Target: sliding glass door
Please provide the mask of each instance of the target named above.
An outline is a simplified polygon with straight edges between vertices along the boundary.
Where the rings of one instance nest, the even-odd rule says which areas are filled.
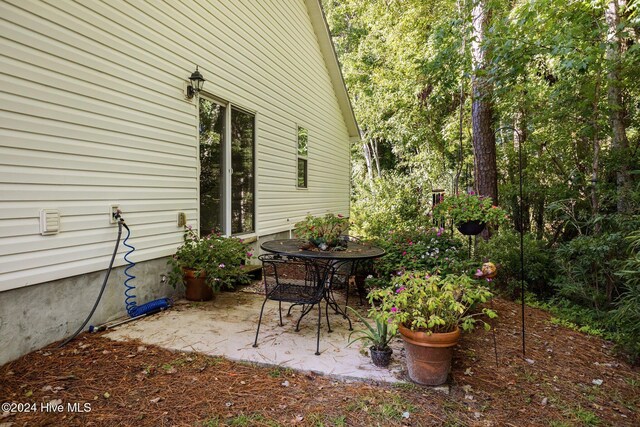
[[[200,234],[205,235],[215,229],[227,234],[245,234],[255,231],[255,115],[224,103],[215,101],[202,96],[199,103],[200,183]]]

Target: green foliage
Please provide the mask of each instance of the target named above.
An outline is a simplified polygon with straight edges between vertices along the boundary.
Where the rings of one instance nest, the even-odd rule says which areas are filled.
[[[367,297],[372,304],[376,301],[380,301],[380,313],[383,321],[390,322],[396,325],[403,325],[412,330],[422,330],[436,333],[454,331],[457,326],[468,332],[474,328],[478,314],[469,312],[476,304],[486,302],[493,296],[487,286],[464,275],[432,276],[425,272],[416,271],[405,273],[392,279],[392,286],[387,288],[374,290]],[[497,317],[495,312],[486,308],[481,311],[491,318]],[[483,321],[486,329],[490,325]]]
[[[381,177],[353,190],[357,192],[352,199],[351,212],[352,231],[356,235],[369,239],[379,237],[384,237],[388,230],[392,229],[399,230],[408,230],[429,225],[431,220],[426,209],[427,204],[420,183],[396,174],[387,173]]]
[[[223,236],[219,233],[213,233],[200,238],[191,227],[187,225],[183,236],[184,244],[179,247],[174,255],[169,259],[168,263],[171,267],[169,278],[169,282],[174,287],[183,282],[183,269],[193,269],[196,277],[205,275],[208,284],[216,291],[224,287],[232,289],[234,284],[250,282],[250,278],[241,268],[245,261],[253,256],[249,251],[249,247],[241,239]]]
[[[401,231],[390,230],[383,236],[374,240],[375,244],[386,251],[385,256],[374,261],[374,269],[377,276],[366,280],[369,285],[384,287],[389,286],[390,278],[406,271],[419,270],[428,271],[432,274],[445,274],[464,271],[466,255],[460,242],[451,238],[441,229],[432,229],[416,228],[411,230]]]
[[[618,328],[621,336],[619,340],[627,351],[635,358],[640,358],[640,231],[636,231],[626,238],[630,241],[630,254],[626,261],[621,264],[621,269],[615,273],[623,280],[625,289],[616,302],[616,307],[614,311],[612,320]]]
[[[481,261],[486,260],[495,263],[498,268],[498,273],[494,280],[494,284],[498,286],[511,296],[519,294],[521,286],[520,279],[520,234],[511,230],[500,229],[498,233],[494,234],[488,241],[480,240],[476,250],[476,258]],[[540,295],[547,295],[551,292],[550,282],[554,279],[556,270],[553,258],[553,252],[547,248],[544,241],[536,240],[532,234],[528,233],[523,237],[524,269],[524,279],[526,289]]]
[[[504,210],[494,205],[491,198],[477,195],[472,190],[471,192],[445,196],[443,200],[435,206],[433,216],[447,223],[460,224],[471,221],[477,221],[488,224],[499,225],[505,222],[508,218]]]
[[[586,305],[596,309],[608,309],[613,301],[620,293],[620,279],[615,275],[619,262],[624,257],[626,246],[622,233],[610,232],[601,235],[589,236],[579,236],[559,246],[556,251],[555,261],[558,268],[558,275],[553,282],[558,294],[577,303]]]
[[[640,58],[638,1],[622,5],[615,35],[621,39],[618,47],[605,14],[606,2],[555,0],[534,0],[525,2],[489,1],[490,21],[482,42],[488,66],[479,72],[492,85],[493,129],[502,129],[495,134],[499,204],[513,220],[513,228],[520,230],[518,219],[522,212],[525,235],[525,279],[528,289],[559,304],[560,310],[580,321],[566,320],[580,328],[593,328],[623,344],[637,342],[638,309],[640,302],[635,261],[627,253],[626,235],[640,228],[630,217],[640,211],[640,81],[637,77]],[[347,0],[322,0],[363,138],[352,145],[352,228],[359,236],[377,238],[390,254],[377,264],[378,277],[368,280],[378,286],[387,286],[391,275],[415,268],[446,273],[465,271],[463,255],[449,266],[439,257],[421,257],[433,248],[406,247],[407,243],[387,242],[388,229],[406,232],[434,225],[429,215],[431,189],[442,188],[456,194],[460,187],[473,188],[477,179],[487,172],[473,162],[471,67],[472,23],[473,2],[446,0],[407,0],[402,2]],[[479,255],[499,264],[497,283],[509,290],[519,286],[519,242],[516,234],[506,232],[504,225],[488,243],[479,244]],[[626,143],[613,131],[613,116],[622,112]],[[629,206],[624,215],[614,215],[622,198]],[[625,170],[629,171],[627,183],[622,187],[619,180]],[[610,95],[617,89],[623,102]],[[520,200],[520,174],[524,184]]]
[[[380,312],[374,307],[370,310],[369,315],[374,321],[372,324],[357,311],[350,307],[349,310],[355,314],[365,327],[364,329],[355,330],[350,333],[348,346],[358,341],[363,341],[367,345],[373,346],[376,349],[381,351],[385,350],[389,347],[389,343],[396,334],[397,328],[392,323],[391,325],[382,317]],[[355,338],[350,338],[355,334]]]
[[[295,224],[294,233],[298,238],[307,240],[323,250],[329,247],[334,247],[340,244],[340,237],[349,225],[348,220],[341,215],[336,215],[329,213],[322,217],[315,217],[311,214],[307,215],[305,219]]]

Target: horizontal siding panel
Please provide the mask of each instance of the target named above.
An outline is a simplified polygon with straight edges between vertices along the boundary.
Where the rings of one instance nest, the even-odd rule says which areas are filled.
[[[315,66],[305,63],[305,71],[297,72],[296,65],[299,61],[292,60],[292,54],[281,54],[280,47],[284,44],[290,44],[292,40],[282,41],[277,38],[269,25],[265,25],[262,19],[251,19],[260,12],[259,3],[254,4],[249,12],[241,2],[229,3],[220,3],[215,11],[211,10],[213,6],[201,1],[198,8],[191,3],[184,4],[175,2],[170,5],[181,12],[183,16],[172,14],[185,22],[183,34],[193,30],[193,16],[202,16],[204,11],[208,11],[207,20],[201,23],[200,31],[194,31],[194,35],[201,38],[202,42],[206,42],[206,29],[213,23],[221,35],[226,36],[227,29],[235,30],[227,39],[220,37],[222,42],[211,54],[224,54],[221,59],[226,62],[234,69],[260,70],[249,75],[253,78],[247,84],[261,83],[264,87],[257,87],[256,95],[264,93],[266,88],[275,84],[279,89],[275,94],[291,94],[300,99],[316,99],[332,95],[315,90],[316,83],[323,75],[315,75]],[[316,114],[320,111],[330,115],[336,111],[326,107],[326,101],[299,105],[311,114]],[[284,98],[278,107],[286,111],[292,107],[292,98]],[[309,61],[308,52],[304,51],[297,51],[297,59],[303,57]],[[299,85],[301,79],[308,80],[308,85]],[[241,45],[233,40],[244,40]],[[247,25],[248,20],[252,20],[251,25]],[[342,120],[336,116],[332,120]]]
[[[30,235],[19,238],[12,237],[0,238],[0,256],[5,256],[15,254],[27,253],[42,254],[46,251],[54,250],[66,247],[79,247],[106,242],[115,242],[118,226],[114,224],[109,227],[96,228],[88,231],[70,232],[64,232],[59,234],[46,236],[36,235]],[[131,232],[136,239],[147,237],[162,236],[167,235],[175,238],[182,239],[182,230],[176,227],[174,223],[170,224],[159,224],[139,225]],[[173,232],[167,233],[168,229]],[[141,246],[142,249],[147,246]],[[37,250],[33,248],[37,246]]]
[[[149,150],[144,147],[117,145],[110,145],[89,141],[73,140],[66,138],[32,134],[7,130],[0,130],[0,147],[17,148],[39,152],[63,154],[85,158],[89,157],[112,160],[121,159],[139,164],[142,162],[151,164],[180,166],[184,168],[194,169],[194,162],[196,158],[196,147],[182,148],[183,155],[170,155]],[[68,168],[66,164],[59,164],[58,168]],[[0,156],[0,164],[3,160]]]
[[[171,142],[177,139],[191,140],[192,136],[168,130],[158,129],[137,123],[118,120],[113,118],[100,115],[99,112],[91,112],[82,110],[78,110],[65,106],[43,103],[38,100],[26,98],[3,91],[2,96],[6,108],[10,105],[13,112],[28,116],[40,117],[57,121],[73,123],[87,127],[94,127],[106,130],[117,128],[120,132],[136,136],[140,136],[168,142]]]
[[[127,187],[132,186],[148,188],[160,187],[166,189],[192,189],[194,185],[194,178],[180,178],[173,176],[150,176],[135,174],[136,170],[129,170],[130,173],[105,173],[93,172],[89,175],[83,170],[62,170],[42,167],[35,171],[31,168],[15,167],[5,167],[0,175],[0,183],[13,184],[71,185],[78,186],[99,186],[110,182],[112,187]]]
[[[171,111],[184,115],[186,120],[193,116],[193,104],[189,102],[176,103],[173,96],[167,91],[150,90],[134,80],[132,73],[127,73],[126,77],[132,81],[123,80],[105,72],[105,64],[96,63],[95,57],[73,57],[65,58],[54,55],[52,50],[39,50],[30,45],[4,38],[3,43],[3,52],[7,59],[17,61],[31,66],[29,73],[46,73],[49,80],[53,75],[58,83],[52,86],[59,88],[67,82],[72,85],[68,89],[73,92],[78,92],[78,87],[85,89],[81,92],[106,100],[114,100],[123,106],[143,111],[148,108],[154,108],[165,107],[166,111]],[[171,92],[181,90],[178,86],[170,85]],[[2,31],[2,21],[0,21],[0,31]],[[10,30],[6,32],[10,35],[14,32]],[[113,65],[107,65],[107,69]]]
[[[76,187],[68,185],[32,185],[4,184],[2,192],[4,201],[61,200],[76,200],[80,198],[84,200],[95,200],[97,201],[106,199],[115,200],[120,198],[129,199],[157,199],[163,197],[169,199],[184,199],[195,198],[197,192],[195,188],[188,191],[172,189],[139,188],[127,187],[116,188],[109,186],[98,187],[94,186],[80,187]]]
[[[126,81],[136,82],[140,76],[145,76],[140,85],[153,85],[157,87],[157,83],[164,84],[168,87],[175,86],[172,76],[161,67],[150,65],[142,61],[135,55],[121,53],[109,46],[111,39],[105,39],[103,43],[97,42],[87,37],[82,37],[68,28],[79,23],[69,18],[69,14],[51,7],[40,1],[16,1],[10,6],[7,0],[0,4],[0,14],[5,20],[23,29],[12,28],[7,38],[13,39],[12,34],[20,34],[22,40],[29,40],[33,42],[24,44],[42,46],[44,52],[55,52],[60,56],[83,63],[95,58],[100,64],[94,69],[108,73],[113,69],[120,70],[119,77]],[[0,30],[4,29],[6,25],[1,25]]]
[[[33,70],[33,66],[8,58],[5,70],[10,70],[18,78],[2,73],[7,80],[6,90],[10,93],[20,96],[37,99],[41,101],[73,108],[90,112],[98,112],[102,115],[175,131],[180,127],[182,133],[190,134],[193,118],[189,111],[179,111],[153,104],[147,101],[142,101],[129,95],[121,94],[95,85],[91,82],[77,81],[70,77],[61,77],[61,74],[46,70]],[[168,122],[165,117],[174,117],[174,121]],[[25,81],[23,75],[29,75],[29,79]]]
[[[97,175],[101,172],[108,172],[124,174],[135,173],[155,176],[161,179],[160,177],[191,178],[196,179],[196,170],[195,166],[187,167],[174,166],[167,164],[150,164],[114,157],[110,159],[104,158],[93,158],[80,155],[59,154],[59,153],[0,147],[0,164],[20,166],[28,168],[56,168],[81,171],[93,171]],[[102,184],[116,185],[120,182],[127,183],[123,181],[105,179]]]
[[[30,218],[39,218],[39,211],[44,208],[51,209],[59,209],[62,216],[80,216],[105,215],[104,220],[108,221],[109,208],[111,204],[118,204],[129,222],[130,214],[152,215],[159,212],[166,212],[170,215],[176,216],[178,212],[184,212],[190,215],[197,216],[195,199],[177,200],[128,200],[119,198],[111,200],[106,199],[102,202],[78,200],[69,201],[49,200],[36,202],[32,201],[20,202],[8,202],[0,201],[0,220],[6,220]]]
[[[305,208],[309,205],[309,209],[320,209],[324,207],[324,211],[333,212],[331,206],[338,205],[343,201],[341,197],[337,196],[332,197],[328,196],[324,197],[322,200],[318,200],[313,196],[306,194],[302,191],[299,191],[300,196],[293,201],[289,198],[263,198],[263,201],[268,201],[268,206],[263,206],[262,210],[266,213],[275,212],[285,207],[292,209],[297,209],[306,212]]]
[[[13,265],[19,263],[22,270],[24,270],[70,262],[83,258],[89,259],[94,258],[102,258],[111,256],[113,252],[116,240],[115,232],[112,241],[101,243],[89,243],[78,246],[72,246],[55,248],[46,251],[46,255],[40,259],[39,252],[36,252],[26,260],[21,253],[0,257],[0,271],[11,271]],[[146,237],[137,237],[128,239],[128,244],[136,247],[153,248],[170,246],[175,246],[181,243],[181,236],[174,236],[163,234]],[[127,248],[119,249],[118,259],[128,252]],[[135,252],[129,257],[132,261],[136,262],[137,251],[133,251]]]
[[[109,223],[109,210],[106,204],[104,210],[98,214],[77,216],[70,215],[68,210],[63,209],[59,209],[61,217],[61,233],[91,230],[102,228],[117,228],[114,225]],[[11,237],[31,235],[40,235],[39,216],[40,209],[36,210],[31,209],[33,215],[22,218],[7,220],[0,222],[0,236],[5,237]],[[177,212],[162,211],[164,212],[144,212],[144,214],[129,213],[123,214],[127,224],[132,227],[136,227],[140,225],[160,224],[165,228],[170,229],[170,224],[177,228]],[[185,208],[188,223],[193,223],[197,218],[197,211],[187,211]],[[39,249],[37,243],[33,245],[34,251]],[[35,242],[40,242],[40,240],[35,240]]]
[[[30,133],[35,139],[47,136],[76,141],[100,143],[120,147],[126,147],[172,155],[185,155],[195,158],[197,150],[195,138],[182,139],[168,142],[160,141],[147,137],[120,133],[113,129],[99,129],[66,122],[62,122],[51,119],[30,116],[4,111],[0,108],[0,128],[8,132],[19,132]],[[21,146],[19,138],[14,144],[7,138],[1,138],[0,143],[6,146]],[[194,119],[194,133],[196,128]]]

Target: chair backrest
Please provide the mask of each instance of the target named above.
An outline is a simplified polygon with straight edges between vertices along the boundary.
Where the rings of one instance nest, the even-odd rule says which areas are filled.
[[[278,299],[279,292],[278,289],[282,290],[293,287],[303,287],[316,289],[322,286],[322,282],[320,279],[320,269],[312,260],[297,258],[287,257],[271,254],[259,255],[263,268],[263,276],[265,287],[265,292],[268,298],[274,299]],[[309,295],[314,294],[318,294],[310,291]]]

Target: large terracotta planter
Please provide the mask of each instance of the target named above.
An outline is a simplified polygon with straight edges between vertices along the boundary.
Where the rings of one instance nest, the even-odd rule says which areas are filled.
[[[449,333],[435,333],[429,334],[419,331],[413,331],[401,325],[399,325],[399,331],[404,343],[408,373],[411,380],[419,384],[433,386],[445,383],[451,368],[451,364],[453,353],[453,348],[457,343],[460,336],[460,331],[458,328],[454,331]]]
[[[185,298],[190,301],[208,301],[213,299],[213,290],[206,282],[206,276],[204,273],[197,277],[195,275],[195,271],[191,269],[183,269],[184,276],[185,292]]]

